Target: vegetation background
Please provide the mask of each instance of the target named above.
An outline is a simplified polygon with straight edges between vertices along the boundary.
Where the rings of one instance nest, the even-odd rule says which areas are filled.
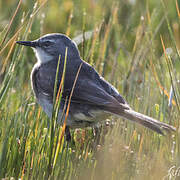
[[[0,178],[11,179],[105,179],[163,179],[177,178],[180,165],[180,137],[178,131],[180,116],[180,58],[179,54],[180,44],[180,2],[175,0],[140,0],[109,0],[35,0],[30,1],[24,0],[15,1],[9,0],[0,0],[0,122]],[[165,136],[160,135],[142,127],[115,117],[105,123],[102,129],[100,144],[96,146],[92,128],[72,130],[75,144],[71,143],[67,144],[62,138],[62,131],[60,127],[52,129],[47,127],[49,120],[41,108],[37,105],[32,92],[30,82],[30,75],[32,68],[36,61],[35,57],[31,49],[22,47],[16,44],[16,40],[33,40],[45,34],[54,32],[64,33],[71,37],[79,40],[78,46],[83,59],[95,67],[99,73],[103,75],[105,79],[112,83],[126,99],[129,104],[136,110],[177,127],[177,133]],[[77,36],[82,33],[82,37]]]

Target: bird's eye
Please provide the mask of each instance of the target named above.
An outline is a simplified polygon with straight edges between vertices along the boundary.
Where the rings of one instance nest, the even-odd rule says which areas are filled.
[[[44,45],[46,47],[50,46],[49,45],[49,42],[44,42],[43,46]]]
[[[48,47],[53,43],[51,41],[47,41],[43,43],[43,46]]]

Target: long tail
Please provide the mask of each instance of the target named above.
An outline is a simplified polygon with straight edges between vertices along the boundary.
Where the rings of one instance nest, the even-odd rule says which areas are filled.
[[[164,130],[169,132],[172,131],[176,131],[176,128],[172,126],[165,123],[159,121],[150,117],[137,112],[131,109],[126,109],[122,114],[122,111],[119,115],[129,120],[133,121],[146,127],[163,135],[165,134],[163,132]]]

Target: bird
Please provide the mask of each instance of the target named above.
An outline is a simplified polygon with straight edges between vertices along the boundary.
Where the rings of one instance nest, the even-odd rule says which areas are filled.
[[[50,119],[52,117],[53,107],[53,102],[54,90],[57,68],[58,66],[57,89],[59,88],[64,71],[65,59],[66,59],[65,73],[64,86],[59,109],[58,120],[59,124],[63,125],[65,118],[61,118],[66,102],[66,100],[70,98],[71,91],[73,91],[70,102],[69,113],[66,122],[65,135],[70,136],[69,128],[77,128],[92,127],[106,119],[111,115],[115,115],[139,124],[148,128],[160,134],[164,135],[164,132],[176,131],[176,128],[172,126],[148,116],[135,111],[129,105],[117,89],[103,78],[91,65],[84,61],[81,57],[76,43],[64,34],[58,33],[51,33],[43,36],[38,39],[31,41],[16,41],[18,44],[31,47],[34,51],[37,61],[32,70],[31,75],[31,85],[38,103]],[[79,73],[74,88],[73,85],[79,69]]]

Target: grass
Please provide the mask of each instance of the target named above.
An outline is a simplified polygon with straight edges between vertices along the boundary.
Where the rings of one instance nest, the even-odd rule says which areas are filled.
[[[116,87],[133,109],[173,125],[178,129],[180,117],[180,88],[179,84],[180,74],[180,60],[179,51],[180,47],[179,34],[180,30],[179,26],[180,18],[178,1],[157,0],[129,1],[124,0],[116,1],[107,1],[101,0],[97,1],[85,0],[77,1],[67,0],[48,1],[42,0],[12,2],[14,1],[0,1],[1,18],[0,27],[1,31],[0,36],[0,178],[29,179],[124,179],[158,179],[169,178],[168,173],[170,168],[174,166],[176,171],[180,166],[180,145],[179,130],[173,135],[161,136],[149,130],[116,117],[112,117],[102,128],[100,145],[95,146],[96,137],[94,137],[92,128],[71,130],[75,143],[67,144],[62,137],[63,129],[58,126],[54,126],[36,102],[30,86],[30,73],[36,61],[32,49],[21,47],[15,44],[16,40],[33,40],[46,33],[57,32],[65,33],[72,38],[77,39],[78,35],[82,34],[78,48],[83,59],[95,67],[97,71]],[[89,38],[84,34],[93,31]],[[169,97],[173,97],[169,104]],[[176,174],[171,174],[174,179]],[[173,89],[173,94],[169,92]]]

